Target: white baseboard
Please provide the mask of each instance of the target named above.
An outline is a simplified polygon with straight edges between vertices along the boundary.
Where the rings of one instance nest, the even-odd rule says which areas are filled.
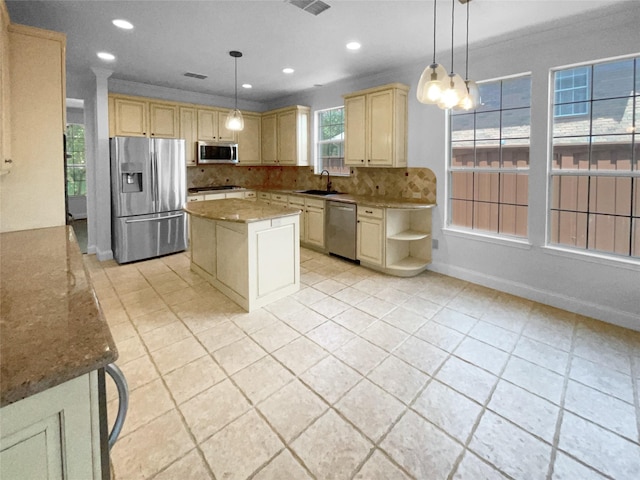
[[[600,320],[604,322],[630,329],[640,331],[640,321],[637,313],[628,312],[597,304],[587,301],[546,290],[541,290],[519,282],[515,282],[460,267],[439,263],[432,263],[429,267],[430,271],[439,273],[481,285],[534,301]]]

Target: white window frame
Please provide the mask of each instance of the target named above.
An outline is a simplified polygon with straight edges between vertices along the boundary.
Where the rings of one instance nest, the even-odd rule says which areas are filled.
[[[342,144],[343,160],[343,167],[349,171],[345,173],[330,172],[330,176],[350,176],[350,168],[344,164],[344,139],[345,133],[344,129],[345,125],[344,120],[344,105],[314,111],[314,174],[320,175],[323,169],[321,164],[320,147],[325,144],[340,143]],[[341,109],[343,110],[343,128],[342,139],[335,140],[335,138],[326,140],[319,140],[320,115],[325,112]]]
[[[452,167],[453,153],[453,145],[451,123],[451,112],[447,112],[446,119],[446,129],[447,159],[445,171],[446,179],[445,185],[446,211],[444,226],[443,230],[447,233],[457,236],[466,236],[476,238],[481,238],[491,243],[495,243],[530,248],[530,224],[527,217],[527,236],[520,236],[460,226],[451,223],[452,207],[451,203],[452,181],[452,172],[490,173],[525,174],[530,175],[530,165],[526,168],[512,168],[460,167]],[[479,81],[478,85],[526,77],[530,77],[533,84],[532,72],[523,72],[515,74]],[[531,147],[531,131],[529,137],[529,150]],[[531,127],[531,116],[530,118],[530,129]],[[502,112],[502,108],[498,111]]]
[[[594,60],[582,63],[555,67],[549,70],[549,99],[547,157],[547,188],[545,222],[545,243],[543,247],[548,252],[587,260],[591,259],[598,263],[616,265],[627,265],[634,270],[640,264],[640,260],[636,257],[598,250],[589,248],[588,244],[585,248],[551,242],[552,230],[553,182],[553,176],[579,176],[631,178],[640,178],[640,170],[623,171],[603,170],[553,169],[554,141],[554,119],[560,117],[555,114],[555,87],[554,74],[559,71],[583,67],[591,67],[591,72],[595,65],[633,59],[640,63],[640,52],[633,54]],[[640,143],[637,126],[632,133],[636,144]],[[590,126],[592,125],[593,119],[588,108]],[[591,73],[587,80],[591,90]],[[633,235],[633,222],[630,226],[630,235]],[[590,95],[586,102],[590,104],[593,100]],[[640,97],[635,101],[640,103]],[[633,210],[631,214],[633,219]]]

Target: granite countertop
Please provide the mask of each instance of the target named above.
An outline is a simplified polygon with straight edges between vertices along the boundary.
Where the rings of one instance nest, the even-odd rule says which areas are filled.
[[[118,355],[110,330],[100,309],[82,259],[80,251],[71,227],[61,226],[0,234],[0,406],[7,405],[102,367],[116,360]]]
[[[325,195],[320,195],[308,194],[294,190],[269,189],[264,191],[277,192],[290,195],[299,195],[307,197],[347,203],[355,203],[359,205],[386,208],[408,208],[423,209],[436,207],[434,203],[427,203],[422,200],[380,196],[354,195],[346,193],[341,193]]]
[[[192,215],[213,220],[228,221],[240,223],[248,223],[300,214],[302,210],[295,208],[272,206],[265,203],[248,200],[236,199],[221,199],[187,203],[184,208],[186,212]]]

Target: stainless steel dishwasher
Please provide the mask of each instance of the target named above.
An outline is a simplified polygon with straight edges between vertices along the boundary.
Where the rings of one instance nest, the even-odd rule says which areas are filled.
[[[327,246],[328,252],[352,260],[356,261],[356,236],[357,214],[357,204],[346,203],[335,201],[327,201],[327,207],[326,232]]]

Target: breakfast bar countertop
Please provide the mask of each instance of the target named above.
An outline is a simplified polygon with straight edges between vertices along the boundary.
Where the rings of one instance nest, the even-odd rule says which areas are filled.
[[[212,220],[226,221],[242,223],[248,223],[300,214],[301,210],[297,208],[282,207],[269,205],[265,203],[238,199],[225,199],[221,200],[212,200],[187,203],[184,208],[186,212],[192,215],[205,218]]]
[[[110,330],[100,309],[83,262],[83,258],[71,227],[59,226],[46,228],[4,233],[0,234],[0,406],[5,406],[102,367],[116,360],[118,355]]]

